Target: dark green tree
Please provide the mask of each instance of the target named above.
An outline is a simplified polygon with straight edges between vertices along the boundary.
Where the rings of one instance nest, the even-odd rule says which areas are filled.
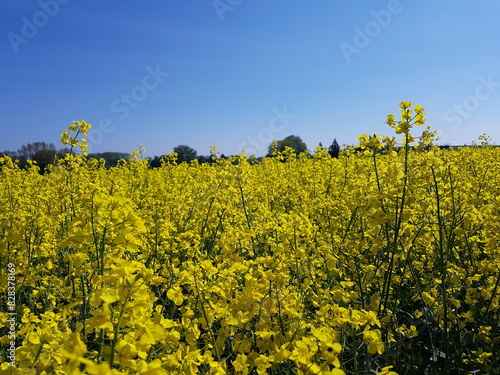
[[[185,162],[189,162],[197,158],[197,151],[190,147],[186,145],[179,145],[175,147],[174,146],[173,152],[177,153],[178,157],[177,161],[179,162],[177,163]]]
[[[58,158],[63,158],[72,151],[69,150],[71,149],[66,147],[65,148],[59,149],[56,154]]]
[[[284,151],[286,147],[289,147],[295,150],[296,151],[294,152],[298,154],[307,150],[307,146],[306,145],[300,137],[295,135],[291,135],[277,142],[277,151],[282,152]],[[270,145],[269,148],[269,154],[272,154],[272,145]]]
[[[16,151],[12,151],[6,150],[0,153],[0,157],[3,156],[7,156],[14,160],[18,159],[19,158],[17,153]]]
[[[43,150],[38,150],[35,154],[32,159],[35,161],[40,168],[40,173],[44,173],[47,166],[54,163],[54,159],[56,155],[56,153],[55,149],[41,149]]]
[[[19,158],[21,167],[25,166],[27,160],[31,160],[35,161],[40,168],[40,172],[43,173],[47,165],[52,164],[56,155],[56,150],[54,144],[50,143],[48,144],[44,142],[36,142],[21,146],[17,153],[17,157]]]
[[[117,152],[104,152],[100,153],[92,153],[88,155],[89,158],[102,159],[104,159],[106,167],[115,167],[118,163],[119,160],[123,159],[127,160],[128,156],[128,154],[127,153]]]
[[[334,139],[332,143],[329,147],[328,153],[329,153],[332,158],[338,158],[340,150],[340,148],[335,138]]]
[[[206,156],[202,155],[201,155],[197,157],[197,159],[199,163],[200,164],[207,163],[207,159],[208,160]]]
[[[152,169],[153,168],[157,168],[161,167],[161,157],[157,156],[155,156],[151,159],[150,159],[149,163]]]

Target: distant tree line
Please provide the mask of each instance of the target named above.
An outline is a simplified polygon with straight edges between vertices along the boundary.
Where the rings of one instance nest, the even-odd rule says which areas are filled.
[[[267,157],[271,157],[275,151],[279,152],[283,152],[288,147],[294,150],[297,155],[307,150],[307,146],[299,136],[294,135],[290,135],[282,140],[274,141],[269,147]],[[329,155],[334,158],[338,158],[340,152],[340,148],[336,139],[334,139],[328,150]],[[323,147],[321,141],[318,146]]]
[[[70,148],[63,148],[58,150],[57,151],[53,143],[37,142],[36,142],[21,146],[17,151],[5,151],[0,153],[0,155],[5,155],[15,160],[18,160],[18,164],[22,169],[27,165],[27,161],[30,160],[34,161],[40,169],[40,173],[44,173],[48,165],[53,164],[56,158],[63,158],[70,153]],[[106,167],[115,167],[120,159],[128,159],[128,153],[112,152],[104,152],[102,153],[91,153],[86,157],[97,159],[104,159]]]
[[[62,158],[71,151],[68,147],[57,150],[53,143],[36,142],[21,146],[17,151],[3,151],[0,155],[5,155],[19,161],[19,167],[26,167],[28,159],[34,161],[40,168],[41,173],[44,173],[48,165],[53,164],[56,158]],[[228,158],[223,154],[219,156],[215,155],[198,155],[196,150],[186,145],[179,145],[173,148],[173,152],[177,154],[177,163],[190,162],[196,159],[199,164],[209,163],[210,164],[214,163],[216,159],[224,159]],[[275,141],[269,146],[267,157],[272,157],[274,151],[283,152],[288,147],[294,150],[297,155],[307,150],[307,146],[299,136],[291,135],[283,139]],[[104,159],[106,167],[115,167],[120,159],[128,159],[129,154],[118,152],[103,152],[101,153],[90,153],[87,157],[92,159]],[[340,148],[335,138],[328,150],[329,155],[335,158],[339,156]],[[150,166],[154,168],[160,167],[162,157],[166,157],[166,154],[161,156],[155,156],[149,160]]]
[[[190,162],[196,159],[200,164],[209,163],[213,163],[213,158],[212,160],[211,156],[198,155],[196,150],[186,145],[179,145],[174,147],[172,151],[177,154],[177,163]],[[161,159],[167,155],[163,155],[161,156],[155,156],[150,160],[150,164],[152,168],[157,168],[161,166]]]
[[[116,152],[105,152],[101,153],[90,153],[88,154],[88,158],[99,159],[104,159],[105,161],[105,166],[108,167],[113,167],[117,166],[119,160],[126,159],[124,160],[128,159],[129,155],[128,153]]]
[[[5,151],[1,154],[8,156],[15,160],[19,160],[19,167],[25,167],[28,160],[32,160],[36,162],[42,172],[42,173],[48,165],[54,162],[55,157],[62,157],[70,151],[68,148],[58,150],[57,151],[53,143],[35,142],[24,145],[16,151]]]

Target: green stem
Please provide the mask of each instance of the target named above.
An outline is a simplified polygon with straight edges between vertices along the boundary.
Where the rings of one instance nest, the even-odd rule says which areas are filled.
[[[40,343],[40,345],[33,361],[31,368],[34,369],[37,363],[38,359],[40,356],[43,349],[43,347],[45,343],[46,342],[42,340]]]
[[[104,346],[104,329],[101,328],[99,332],[99,344],[98,355],[97,357],[100,364],[102,362],[102,358]]]
[[[103,232],[102,240],[101,243],[99,251],[99,274],[100,276],[104,275],[105,255],[105,244],[106,238],[107,226],[105,226]]]
[[[408,164],[409,142],[409,133],[406,133],[405,140],[405,149],[404,172],[403,188],[401,196],[401,201],[399,205],[396,201],[396,226],[394,230],[394,235],[392,243],[392,251],[390,255],[390,259],[389,266],[385,275],[382,291],[381,302],[379,306],[378,313],[381,314],[385,309],[389,299],[392,273],[393,273],[394,263],[395,256],[398,248],[399,234],[403,220],[402,216],[405,204],[408,180]]]
[[[499,268],[499,272],[493,291],[491,297],[485,311],[485,314],[488,313],[488,312],[495,297],[497,293],[498,288],[500,284],[500,270]]]
[[[217,359],[219,363],[222,363],[220,354],[217,345],[214,333],[213,332],[210,324],[208,318],[200,292],[197,277],[195,272],[194,274],[194,278],[197,295],[197,297],[199,301],[201,307],[202,313],[205,319],[207,327],[209,333],[216,353]]]
[[[80,277],[81,284],[83,297],[83,301],[81,309],[81,321],[83,328],[83,337],[87,338],[87,333],[85,324],[86,314],[87,293],[85,283],[84,277],[83,273]]]
[[[113,366],[114,360],[115,351],[115,347],[118,341],[118,336],[119,330],[121,323],[122,318],[125,311],[125,308],[127,304],[130,299],[132,292],[131,290],[127,295],[127,296],[121,308],[117,323],[115,324],[114,331],[114,335],[111,346],[110,357],[110,365]]]
[[[247,224],[249,231],[251,228],[251,224],[249,215],[247,209],[246,202],[243,191],[242,186],[241,180],[242,179],[238,178],[238,185],[241,196],[242,203]]]
[[[439,265],[441,276],[441,283],[440,285],[441,297],[443,301],[443,335],[445,359],[445,373],[448,373],[450,358],[449,354],[448,331],[448,311],[446,289],[446,270],[447,266],[444,251],[444,236],[443,232],[444,226],[443,219],[441,215],[441,199],[438,186],[437,178],[434,167],[431,167],[436,197],[436,205],[438,221],[438,228],[439,238],[438,242],[439,258]]]

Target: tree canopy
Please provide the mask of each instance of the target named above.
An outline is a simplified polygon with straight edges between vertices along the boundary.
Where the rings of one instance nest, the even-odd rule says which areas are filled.
[[[190,147],[186,145],[179,145],[175,147],[174,146],[173,152],[177,153],[177,160],[179,163],[184,162],[189,162],[197,158],[197,151]]]
[[[331,157],[338,158],[339,154],[340,148],[335,138],[332,143],[329,147],[328,152],[329,153]]]
[[[292,135],[288,136],[282,140],[277,141],[277,151],[282,152],[284,151],[286,147],[290,147],[290,148],[294,149],[296,154],[303,152],[307,150],[307,146],[306,145],[300,137],[295,135]],[[269,154],[271,155],[273,151],[272,147],[272,143],[269,147]]]

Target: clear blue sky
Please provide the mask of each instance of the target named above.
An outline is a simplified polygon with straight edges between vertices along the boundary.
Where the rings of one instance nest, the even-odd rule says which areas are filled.
[[[60,133],[74,120],[85,120],[94,125],[91,152],[117,151],[129,152],[144,144],[148,156],[166,154],[176,145],[187,144],[206,156],[214,143],[226,155],[235,154],[242,148],[259,156],[265,154],[271,139],[282,139],[291,134],[300,136],[312,151],[321,141],[326,147],[336,138],[340,144],[353,144],[359,134],[392,134],[392,129],[384,124],[387,114],[399,112],[397,104],[408,99],[426,109],[429,126],[439,129],[443,144],[468,144],[482,133],[488,133],[498,145],[500,137],[500,0],[392,0],[388,1],[216,0],[152,0],[145,2],[125,0],[45,0],[35,1],[3,0],[0,4],[0,150],[17,150],[21,145],[37,141],[53,142],[59,149]]]

